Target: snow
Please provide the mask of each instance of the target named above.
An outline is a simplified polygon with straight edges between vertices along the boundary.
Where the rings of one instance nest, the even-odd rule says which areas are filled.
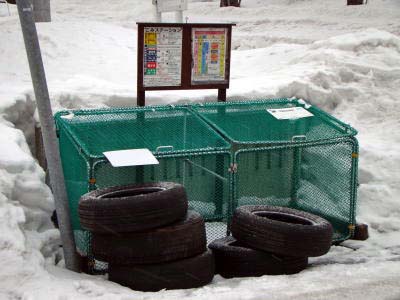
[[[59,232],[50,224],[50,215],[54,207],[51,191],[45,184],[45,174],[33,158],[33,125],[37,118],[28,65],[15,6],[10,6],[10,17],[5,4],[0,4],[0,256],[2,263],[0,274],[0,299],[261,299],[400,299],[400,162],[400,109],[398,103],[400,92],[400,2],[396,0],[369,0],[365,6],[345,6],[345,0],[243,0],[241,8],[219,8],[219,1],[192,1],[184,14],[190,22],[235,22],[232,45],[231,86],[228,92],[228,100],[295,96],[324,109],[359,130],[360,154],[357,220],[370,224],[370,239],[364,242],[347,241],[341,246],[335,246],[323,257],[310,259],[310,268],[296,275],[225,280],[217,275],[210,285],[197,289],[140,293],[107,281],[106,277],[72,273],[64,268],[59,245]],[[136,103],[136,22],[152,20],[151,1],[130,0],[110,1],[88,0],[60,0],[52,2],[53,23],[37,24],[49,87],[54,110],[108,106],[130,106]],[[216,97],[216,90],[148,92],[147,104],[176,103],[192,101],[213,101]],[[174,14],[166,14],[166,19],[172,21]]]

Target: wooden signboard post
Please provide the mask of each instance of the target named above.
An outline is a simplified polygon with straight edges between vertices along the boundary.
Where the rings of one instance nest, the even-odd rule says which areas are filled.
[[[137,87],[137,106],[145,106],[145,92],[155,90],[178,90],[201,89],[218,89],[218,101],[226,101],[226,90],[229,86],[231,42],[232,28],[235,24],[159,23],[138,23]]]

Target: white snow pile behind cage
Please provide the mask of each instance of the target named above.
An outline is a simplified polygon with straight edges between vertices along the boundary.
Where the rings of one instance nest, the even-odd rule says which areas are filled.
[[[359,130],[360,152],[360,178],[358,219],[370,225],[371,238],[365,242],[348,241],[343,244],[358,250],[335,246],[326,256],[310,260],[311,267],[297,275],[224,280],[216,275],[212,284],[199,289],[144,293],[136,292],[107,281],[105,277],[74,274],[54,265],[60,258],[58,230],[52,229],[49,217],[54,207],[51,192],[44,182],[44,173],[32,157],[26,138],[31,144],[31,134],[28,126],[35,117],[30,100],[32,91],[26,58],[18,26],[0,20],[0,34],[7,37],[7,43],[0,42],[0,198],[0,299],[199,299],[259,299],[268,295],[268,299],[398,299],[400,295],[400,167],[400,109],[398,103],[400,92],[400,38],[384,30],[369,29],[295,45],[288,40],[261,48],[265,43],[255,41],[252,49],[232,51],[231,87],[228,93],[231,99],[253,97],[299,97],[330,112]],[[56,109],[111,105],[116,98],[120,105],[131,105],[135,94],[134,62],[136,57],[135,31],[106,23],[86,21],[81,31],[78,25],[67,26],[56,19],[51,25],[40,25],[39,29],[50,90]],[[213,98],[215,91],[189,91],[184,94],[177,92],[167,92],[149,96],[149,103],[178,102]],[[247,27],[238,26],[236,30],[241,39],[239,44],[244,45]],[[240,19],[230,7],[221,14],[227,19],[231,15]],[[239,12],[250,13],[245,7]],[[216,9],[210,5],[209,14]],[[270,21],[259,26],[269,26]]]

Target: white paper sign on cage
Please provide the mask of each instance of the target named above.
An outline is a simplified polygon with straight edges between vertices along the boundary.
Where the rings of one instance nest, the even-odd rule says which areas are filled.
[[[113,167],[137,166],[146,165],[150,165],[159,164],[158,160],[157,160],[149,149],[130,149],[126,150],[122,150],[102,152],[109,161]]]
[[[153,0],[153,5],[156,5],[158,14],[159,13],[167,12],[180,11],[187,10],[188,2],[187,0]]]
[[[283,120],[290,119],[294,119],[310,117],[314,116],[312,113],[305,109],[301,107],[292,107],[290,108],[271,109],[267,109],[267,111],[277,119]]]

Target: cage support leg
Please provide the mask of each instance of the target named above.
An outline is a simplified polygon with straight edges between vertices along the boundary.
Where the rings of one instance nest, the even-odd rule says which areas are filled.
[[[368,225],[363,223],[359,223],[355,225],[354,233],[352,237],[349,239],[355,240],[364,241],[368,239],[369,238]]]
[[[221,176],[223,178],[222,174],[224,173],[224,157],[220,155],[217,155],[216,160],[215,173],[220,176],[215,178],[215,195],[214,193],[215,205],[216,209],[215,210],[215,214],[218,215],[222,216],[223,212],[223,204],[224,186],[223,181],[220,180]],[[218,101],[222,101],[225,102],[226,100],[226,89],[219,89],[218,92]],[[222,108],[218,108],[218,117],[222,119],[225,115],[225,107],[220,107]]]
[[[293,149],[293,168],[292,179],[291,196],[290,207],[291,207],[295,208],[297,204],[297,200],[298,194],[297,192],[299,187],[300,174],[301,170],[300,166],[301,162],[301,151],[302,150],[297,147]]]
[[[138,166],[135,168],[136,174],[136,180],[135,178],[136,183],[143,183],[144,181],[144,167],[142,166]],[[137,121],[139,125],[139,128],[145,128],[145,112],[141,112],[140,110],[137,115]],[[144,102],[143,101],[143,106],[144,104]],[[142,100],[144,101],[144,98]],[[144,96],[144,93],[143,94]]]

